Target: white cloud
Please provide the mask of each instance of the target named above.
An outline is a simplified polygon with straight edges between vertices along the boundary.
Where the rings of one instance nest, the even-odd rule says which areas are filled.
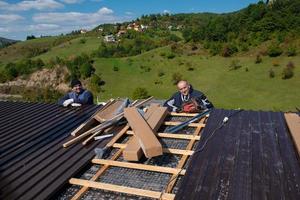
[[[113,23],[117,21],[120,21],[117,17],[113,15],[113,10],[104,7],[93,13],[69,12],[60,12],[62,13],[57,12],[43,13],[35,14],[33,17],[33,21],[39,23],[54,24],[75,25],[85,25],[87,26],[92,24],[109,23]]]
[[[25,11],[33,9],[40,10],[51,10],[59,8],[62,8],[64,5],[54,0],[25,0],[27,1],[22,1],[18,3],[14,4],[10,4],[6,2],[2,1],[0,1],[0,9],[4,10],[13,11]]]
[[[0,24],[8,24],[14,22],[19,21],[24,19],[22,16],[14,14],[0,14]]]
[[[28,30],[31,31],[43,31],[58,30],[56,29],[60,28],[60,26],[56,24],[36,24],[32,25],[29,25]]]
[[[85,0],[62,0],[60,1],[68,4],[74,4],[83,2]]]
[[[133,13],[128,11],[124,13],[127,15],[133,15]]]
[[[168,13],[169,14],[172,12],[168,10],[164,10],[163,13],[166,14]]]

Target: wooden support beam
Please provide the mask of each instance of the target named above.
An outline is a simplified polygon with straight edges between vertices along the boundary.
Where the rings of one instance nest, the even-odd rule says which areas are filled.
[[[128,122],[128,123],[135,133],[135,137],[137,138],[140,145],[146,157],[149,158],[157,156],[162,155],[162,146],[156,137],[154,132],[153,131],[150,126],[141,115],[136,108],[128,108],[124,109],[124,115]]]
[[[163,148],[162,151],[163,149],[163,153],[177,154],[182,155],[191,155],[195,152],[191,150],[172,149],[170,148]],[[118,148],[122,149],[126,148],[127,144],[116,143],[114,144],[113,145],[114,148]]]
[[[173,200],[175,197],[175,195],[170,193],[164,193],[148,190],[147,190],[136,188],[122,186],[110,184],[97,182],[93,181],[84,180],[73,178],[71,180],[70,178],[70,183],[73,184],[82,186],[95,188],[105,190],[122,193],[141,196],[158,199],[160,198],[166,200]]]
[[[158,172],[162,173],[177,174],[180,172],[180,175],[184,175],[186,171],[187,170],[178,169],[167,167],[156,166],[143,164],[126,162],[115,161],[111,160],[99,159],[94,159],[93,158],[92,163],[96,164],[107,165],[118,167],[135,169],[140,170],[144,170]]]
[[[175,122],[171,121],[167,121],[163,123],[165,124],[163,125],[172,126],[176,126],[181,124],[182,123],[184,122]],[[205,124],[201,123],[191,123],[187,126],[192,127],[205,127]]]
[[[170,112],[171,116],[176,116],[189,117],[193,117],[197,115],[198,114],[200,113],[181,113],[171,112],[171,114]]]
[[[300,155],[300,116],[298,114],[294,113],[286,113],[284,114],[286,122],[288,126],[290,133],[292,137],[297,150],[298,152],[299,157]]]
[[[196,140],[200,140],[200,136],[189,135],[185,134],[178,134],[170,133],[166,133],[160,132],[162,133],[157,133],[157,136],[162,138],[166,138],[181,139],[191,140],[192,139]],[[130,135],[134,135],[134,132],[132,131],[127,131],[127,134]]]

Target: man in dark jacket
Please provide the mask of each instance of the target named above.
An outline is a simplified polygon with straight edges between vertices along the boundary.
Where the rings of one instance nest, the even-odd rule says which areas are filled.
[[[80,106],[84,104],[87,105],[93,104],[93,96],[91,92],[87,90],[83,89],[82,85],[80,81],[76,79],[75,79],[71,81],[71,83],[72,91],[68,93],[58,101],[58,104],[63,106],[66,107],[70,105],[75,106]]]
[[[192,101],[196,103],[197,105],[197,109],[200,110],[204,110],[208,108],[213,108],[213,103],[209,102],[205,95],[201,92],[193,89],[193,88],[187,81],[183,80],[182,80],[177,83],[177,87],[179,91],[174,94],[171,98],[164,103],[164,106],[167,107],[170,112],[178,112],[185,111],[183,108],[184,105]]]

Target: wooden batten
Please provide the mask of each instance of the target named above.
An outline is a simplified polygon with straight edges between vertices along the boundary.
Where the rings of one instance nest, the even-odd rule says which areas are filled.
[[[293,139],[293,140],[298,152],[299,157],[300,155],[300,116],[298,114],[294,113],[285,113],[284,115],[291,135]]]

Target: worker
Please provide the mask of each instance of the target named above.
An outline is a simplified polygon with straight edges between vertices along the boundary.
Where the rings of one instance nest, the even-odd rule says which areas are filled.
[[[78,79],[75,79],[71,81],[71,85],[72,91],[68,93],[60,99],[59,98],[58,104],[65,107],[70,106],[68,105],[75,106],[88,105],[93,104],[93,96],[91,92],[87,90],[83,89],[82,84]]]
[[[196,112],[201,112],[201,110],[210,109],[208,108],[213,108],[213,105],[202,92],[193,89],[192,85],[190,85],[186,80],[182,80],[177,83],[177,87],[179,91],[177,92],[169,99],[164,103],[164,106],[167,107],[170,112],[185,112],[189,113]]]

